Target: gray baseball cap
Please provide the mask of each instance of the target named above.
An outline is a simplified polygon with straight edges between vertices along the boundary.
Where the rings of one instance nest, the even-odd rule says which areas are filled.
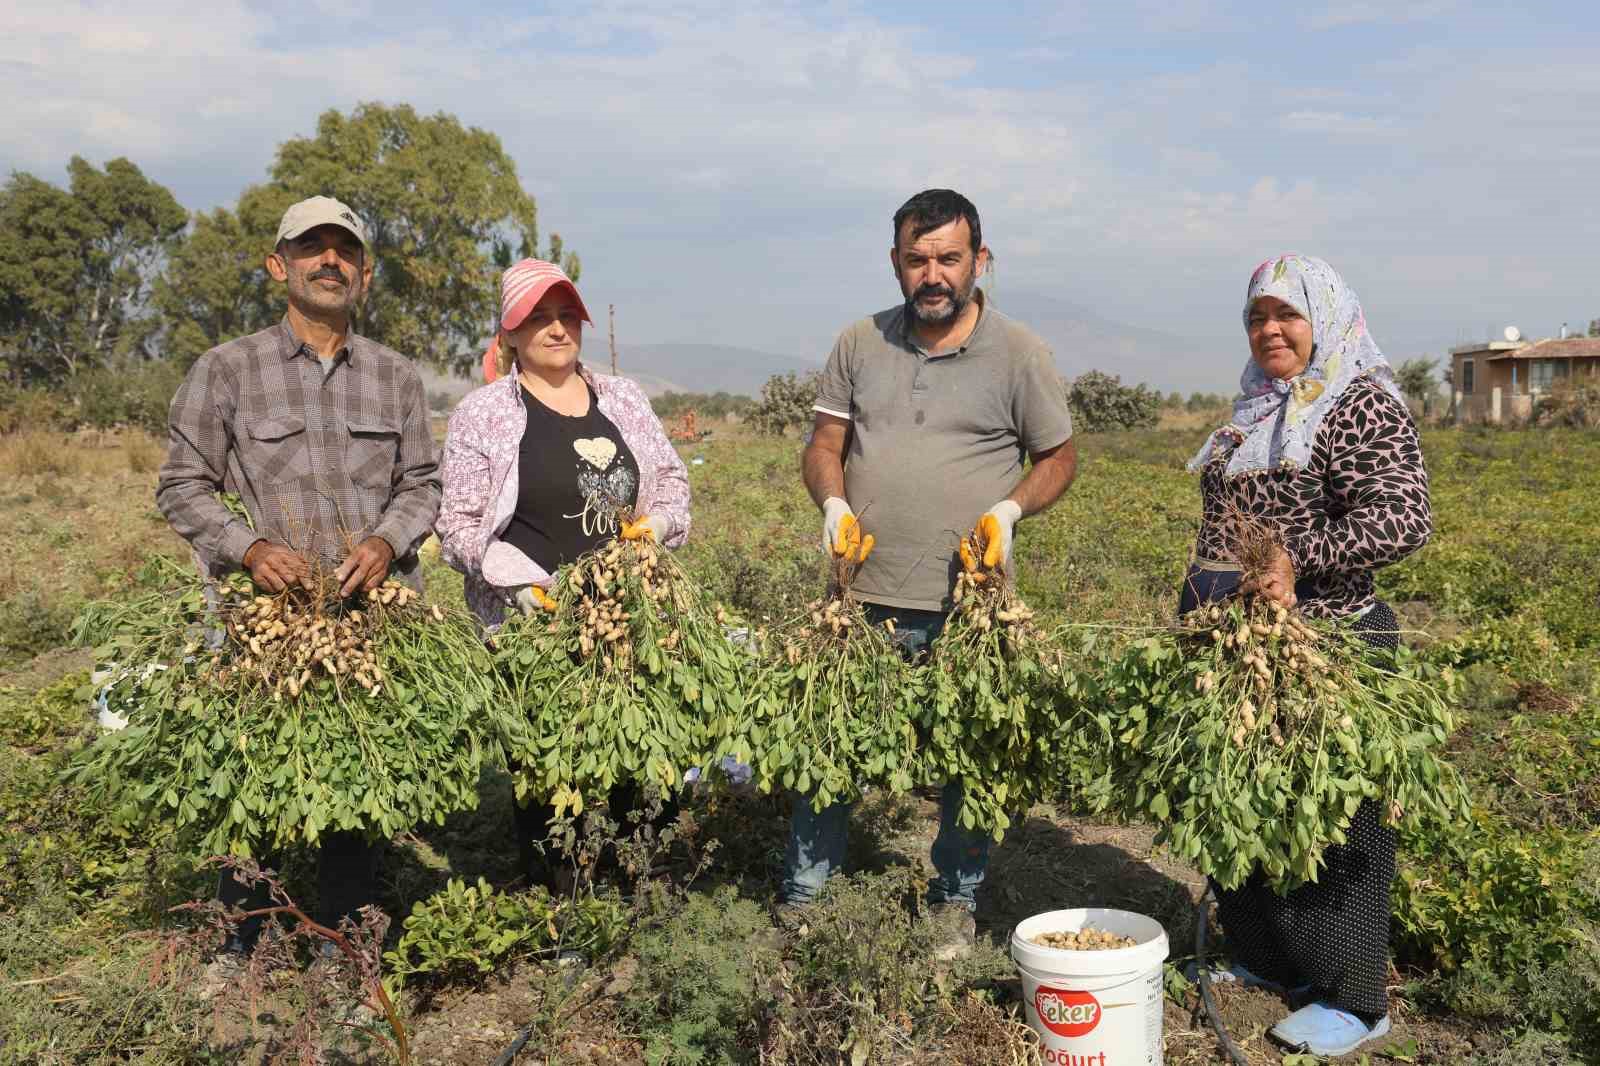
[[[289,207],[282,217],[274,243],[292,239],[320,225],[334,225],[345,229],[358,238],[369,255],[371,251],[363,222],[353,210],[335,198],[318,195],[301,201]]]

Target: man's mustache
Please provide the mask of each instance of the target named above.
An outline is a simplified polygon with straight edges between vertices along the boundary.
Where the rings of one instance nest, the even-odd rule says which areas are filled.
[[[335,281],[343,285],[348,285],[348,281],[339,269],[331,267],[323,267],[308,275],[306,280],[313,281],[325,279]]]
[[[940,284],[924,284],[916,289],[912,296],[912,300],[920,300],[927,297],[943,296],[954,301],[955,293],[951,286]]]

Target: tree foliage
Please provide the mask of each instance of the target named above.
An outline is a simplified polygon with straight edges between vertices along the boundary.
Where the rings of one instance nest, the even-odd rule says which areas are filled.
[[[1152,427],[1159,423],[1162,395],[1145,384],[1123,386],[1119,377],[1091,369],[1072,381],[1067,396],[1076,429],[1086,432]]]
[[[467,365],[481,349],[477,345],[493,323],[498,302],[498,272],[517,258],[537,254],[536,204],[517,179],[516,168],[497,136],[444,114],[422,117],[410,107],[366,103],[347,115],[331,109],[320,117],[315,137],[290,139],[280,147],[268,186],[256,193],[279,212],[298,199],[317,194],[337,196],[364,219],[375,258],[375,280],[358,318],[357,330],[408,355],[440,365]],[[543,258],[558,260],[575,280],[580,272],[580,261],[553,236]]]
[[[76,155],[68,165],[69,185],[66,191],[30,174],[16,172],[0,191],[0,362],[5,378],[15,384],[50,384],[129,355],[151,355],[148,343],[157,323],[149,311],[150,285],[186,225],[187,214],[165,187],[145,177],[138,167],[124,158],[112,159],[102,171]]]
[[[659,418],[669,418],[678,417],[692,411],[700,418],[715,419],[731,414],[744,415],[755,406],[755,401],[747,395],[718,391],[713,393],[681,392],[669,391],[651,398],[652,409]]]
[[[1217,393],[1205,393],[1194,390],[1183,404],[1186,412],[1193,413],[1231,406],[1231,399],[1228,395]]]
[[[283,315],[286,296],[263,269],[282,212],[293,203],[313,195],[332,195],[349,205],[365,222],[374,260],[374,281],[356,316],[355,330],[409,356],[443,367],[463,368],[476,361],[482,338],[494,327],[499,271],[517,258],[534,254],[560,263],[576,281],[581,264],[556,235],[538,252],[537,213],[498,137],[443,113],[424,117],[408,106],[366,103],[346,114],[330,109],[320,117],[315,135],[290,139],[279,148],[267,182],[245,189],[235,207],[198,215],[156,293],[169,353],[186,362],[229,338],[264,328]]]
[[[1425,357],[1418,357],[1404,360],[1395,370],[1395,378],[1402,392],[1408,399],[1426,409],[1438,388],[1439,382],[1436,359]]]
[[[253,189],[243,197],[236,210],[221,208],[209,213],[196,213],[186,238],[172,251],[167,268],[154,285],[152,301],[161,316],[164,329],[163,352],[187,368],[206,350],[228,339],[260,330],[282,316],[284,309],[282,290],[270,283],[263,263],[278,221],[261,204],[262,192]]]

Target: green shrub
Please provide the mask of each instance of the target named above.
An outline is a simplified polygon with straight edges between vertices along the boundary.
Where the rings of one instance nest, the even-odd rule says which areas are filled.
[[[183,371],[176,363],[168,361],[151,361],[93,370],[79,375],[73,387],[78,399],[78,421],[80,425],[95,429],[108,429],[126,426],[143,429],[150,433],[165,434],[171,401],[183,379]]]
[[[404,923],[404,932],[393,950],[384,954],[389,973],[397,984],[418,974],[438,983],[478,980],[514,959],[543,951],[570,950],[592,955],[606,951],[622,929],[622,908],[616,899],[582,896],[574,900],[555,898],[542,887],[515,894],[500,893],[480,877],[474,886],[452,878],[444,890],[416,904]]]
[[[71,675],[37,692],[30,692],[11,686],[0,686],[0,742],[26,748],[44,747],[81,732],[88,721],[93,690],[86,671]]]
[[[908,904],[919,899],[924,886],[916,869],[898,866],[880,875],[863,874],[831,880],[806,915],[807,929],[796,945],[797,966],[788,994],[775,1013],[776,1061],[841,1061],[803,1056],[799,1048],[839,1048],[851,1062],[895,1061],[906,1025],[936,999],[932,951],[937,933],[929,922],[918,919]]]
[[[1084,432],[1099,432],[1112,429],[1130,429],[1155,426],[1159,422],[1162,398],[1160,393],[1143,384],[1123,386],[1119,377],[1092,370],[1071,381],[1068,398],[1076,430]]]
[[[1598,984],[1596,938],[1600,923],[1600,848],[1589,831],[1554,829],[1532,832],[1479,810],[1470,825],[1412,837],[1403,842],[1401,866],[1394,893],[1394,936],[1398,959],[1442,972],[1448,1004],[1455,1009],[1521,1025],[1566,1028],[1574,1023],[1600,1028],[1600,1000],[1586,1000],[1582,988],[1572,988],[1576,981]]]
[[[1557,382],[1549,392],[1540,398],[1535,414],[1539,425],[1552,425],[1583,429],[1600,428],[1600,380],[1570,378]]]
[[[748,414],[748,423],[760,432],[778,435],[792,426],[808,427],[814,421],[814,408],[820,381],[820,373],[814,372],[802,375],[791,372],[771,377],[762,387],[760,397]]]
[[[73,597],[54,598],[33,589],[27,589],[0,602],[0,669],[23,662],[45,651],[68,643],[80,601]]]
[[[645,1061],[653,1066],[722,1066],[757,1061],[755,1036],[758,1018],[772,1000],[770,988],[781,962],[763,906],[740,895],[733,885],[723,885],[714,892],[690,895],[680,910],[658,926],[639,935],[633,946],[639,966],[623,1011],[642,1036]]]
[[[23,388],[0,382],[0,436],[28,430],[58,430],[70,428],[73,423],[73,406],[65,395],[38,387]]]

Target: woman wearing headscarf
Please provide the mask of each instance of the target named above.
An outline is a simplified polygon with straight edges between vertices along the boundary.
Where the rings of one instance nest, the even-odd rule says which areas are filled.
[[[499,331],[483,362],[488,383],[465,396],[449,420],[443,463],[443,497],[436,526],[445,562],[465,575],[465,600],[487,630],[499,626],[508,607],[530,614],[553,605],[547,595],[558,569],[613,538],[650,537],[668,549],[683,544],[689,528],[689,486],[685,467],[639,386],[623,378],[593,373],[580,362],[583,324],[591,320],[574,284],[556,264],[525,258],[502,273]],[[529,878],[548,880],[551,870],[537,860],[534,843],[547,835],[553,808],[516,805],[518,847]],[[620,823],[637,798],[637,789],[621,786],[612,795],[613,816]]]
[[[1250,351],[1230,423],[1213,432],[1189,466],[1200,473],[1203,513],[1195,554],[1181,593],[1181,612],[1239,593],[1259,595],[1318,618],[1342,620],[1377,649],[1398,648],[1397,622],[1391,608],[1374,595],[1373,570],[1404,558],[1426,542],[1432,529],[1427,479],[1417,432],[1390,367],[1369,332],[1357,297],[1332,267],[1320,259],[1290,254],[1258,265],[1249,282],[1243,317]],[[1391,884],[1396,870],[1396,839],[1376,804],[1367,800],[1351,819],[1346,844],[1327,848],[1319,880],[1280,897],[1257,870],[1242,887],[1226,891],[1213,884],[1220,919],[1234,954],[1233,977],[1312,999],[1271,1028],[1272,1036],[1287,1045],[1325,1056],[1341,1055],[1389,1032],[1387,984]],[[1276,529],[1283,546],[1266,572],[1245,579],[1230,554],[1230,516],[1241,514]]]

